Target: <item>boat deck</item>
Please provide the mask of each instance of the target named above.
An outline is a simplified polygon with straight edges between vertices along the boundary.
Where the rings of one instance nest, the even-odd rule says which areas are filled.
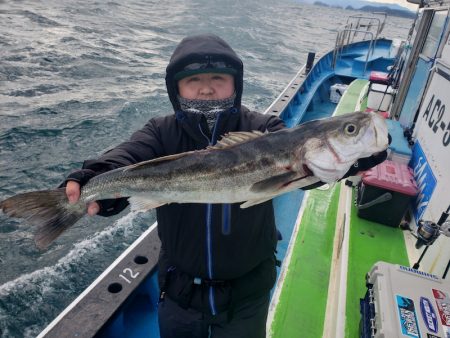
[[[367,78],[371,71],[385,71],[388,66],[392,64],[392,60],[397,55],[393,55],[393,51],[391,48],[391,41],[385,40],[377,40],[372,53],[371,52],[367,58],[367,43],[354,44],[349,51],[343,50],[336,64],[336,75],[345,76],[353,78]]]
[[[349,46],[344,48],[336,58],[336,63],[333,67],[334,56],[332,51],[320,57],[305,79],[303,74],[298,74],[273,105],[268,108],[267,112],[277,114],[282,112],[280,116],[285,122],[288,127],[292,127],[298,124],[311,120],[330,116],[336,105],[328,100],[324,100],[325,94],[329,92],[330,86],[336,83],[340,83],[349,84],[354,78],[363,79],[368,79],[371,71],[387,71],[388,66],[392,65],[396,56],[391,40],[380,39],[376,41],[376,45],[367,57],[368,49],[368,41],[354,43]],[[299,90],[297,86],[301,86]]]
[[[358,337],[359,323],[359,299],[363,297],[366,291],[365,276],[373,264],[380,260],[405,265],[409,264],[403,233],[401,229],[382,225],[359,218],[354,201],[356,190],[340,182],[324,191],[318,189],[308,192],[305,198],[301,219],[294,234],[279,281],[281,287],[275,296],[270,315],[272,322],[269,330],[272,337],[338,337],[343,336],[351,338]],[[359,79],[352,82],[336,108],[335,115],[343,114],[357,110],[364,110],[366,99],[364,93],[368,86],[368,81]],[[346,332],[339,336],[338,331]]]

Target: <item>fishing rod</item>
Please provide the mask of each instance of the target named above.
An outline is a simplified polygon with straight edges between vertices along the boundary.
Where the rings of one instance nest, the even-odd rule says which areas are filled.
[[[418,223],[417,236],[417,240],[415,245],[416,249],[420,249],[424,245],[426,246],[418,260],[413,266],[414,269],[419,269],[422,260],[429,248],[441,234],[450,237],[450,219],[448,222],[447,220],[450,214],[450,204],[446,211],[441,214],[441,216],[437,222],[420,220]],[[450,260],[445,270],[443,277],[444,280],[446,276],[450,267]]]

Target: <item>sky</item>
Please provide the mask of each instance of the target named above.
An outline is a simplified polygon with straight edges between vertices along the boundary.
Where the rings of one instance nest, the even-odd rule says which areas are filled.
[[[409,9],[414,11],[417,10],[418,6],[419,5],[409,3],[405,0],[370,0],[371,2],[388,3],[393,4],[397,4],[401,6],[409,8]]]

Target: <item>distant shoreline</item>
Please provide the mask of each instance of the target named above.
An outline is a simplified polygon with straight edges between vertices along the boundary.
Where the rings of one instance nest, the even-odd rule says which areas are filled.
[[[416,16],[415,12],[405,9],[406,10],[394,9],[390,8],[386,6],[376,6],[366,5],[359,8],[355,8],[349,5],[349,6],[330,5],[321,1],[314,1],[313,5],[324,7],[333,8],[337,8],[341,9],[352,10],[370,12],[384,12],[391,16],[394,16],[414,19]]]

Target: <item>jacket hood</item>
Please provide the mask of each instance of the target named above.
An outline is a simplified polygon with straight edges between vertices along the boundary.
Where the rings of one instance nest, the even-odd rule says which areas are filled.
[[[169,63],[166,69],[166,85],[169,97],[175,111],[180,111],[180,106],[177,97],[178,92],[177,83],[175,79],[175,75],[180,72],[188,65],[196,63],[208,63],[223,62],[236,71],[234,77],[236,97],[234,107],[240,110],[243,87],[243,64],[241,60],[230,46],[222,39],[215,35],[206,34],[202,35],[190,36],[183,39],[176,48],[172,55]]]

